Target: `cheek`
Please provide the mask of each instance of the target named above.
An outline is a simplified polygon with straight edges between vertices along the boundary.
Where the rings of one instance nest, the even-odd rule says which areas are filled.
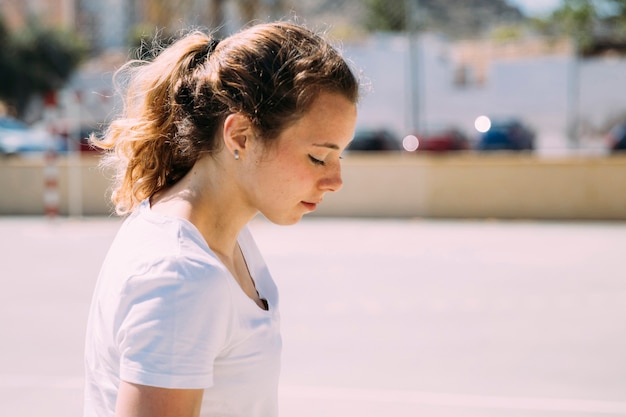
[[[302,189],[307,180],[307,176],[305,172],[297,167],[285,167],[278,172],[277,172],[273,179],[273,182],[276,187],[276,192],[280,194],[290,194],[298,191]]]
[[[283,184],[297,182],[301,181],[306,175],[305,167],[299,162],[297,157],[291,149],[287,148],[283,149],[279,149],[273,154],[271,158],[266,159],[263,165],[268,172],[268,175]]]
[[[286,146],[268,154],[257,164],[257,182],[268,195],[265,197],[274,198],[293,198],[295,194],[305,192],[310,188],[316,180],[314,176],[314,167],[307,165],[308,161],[301,160],[301,152],[295,151]]]
[[[301,195],[311,188],[314,180],[311,175],[310,171],[305,167],[293,164],[277,167],[273,170],[271,174],[267,176],[265,182],[268,186],[269,193],[276,199],[298,199],[303,198]]]

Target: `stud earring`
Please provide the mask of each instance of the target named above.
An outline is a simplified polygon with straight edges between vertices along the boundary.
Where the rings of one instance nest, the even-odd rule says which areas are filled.
[[[234,158],[235,160],[239,160],[240,159],[239,152],[237,149],[235,150],[234,151]]]

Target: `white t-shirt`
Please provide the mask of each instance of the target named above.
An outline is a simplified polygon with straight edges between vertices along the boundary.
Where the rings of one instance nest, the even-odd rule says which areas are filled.
[[[124,222],[107,255],[94,292],[87,330],[85,354],[86,375],[85,398],[85,417],[113,417],[120,380],[138,384],[168,388],[203,388],[204,392],[201,416],[222,417],[264,417],[277,416],[277,390],[280,365],[281,339],[279,329],[278,296],[276,287],[248,229],[244,228],[238,241],[260,296],[266,300],[269,307],[266,312],[246,295],[227,269],[209,247],[195,226],[183,219],[161,216],[151,211],[147,200]]]

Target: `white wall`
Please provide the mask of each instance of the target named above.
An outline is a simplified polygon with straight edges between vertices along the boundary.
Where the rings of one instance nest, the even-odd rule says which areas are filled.
[[[606,58],[581,61],[578,73],[578,83],[571,83],[573,59],[565,55],[546,56],[493,61],[489,67],[486,85],[457,88],[453,83],[455,67],[450,44],[435,35],[424,35],[419,40],[417,80],[419,91],[418,119],[423,123],[438,122],[452,122],[473,134],[473,121],[480,114],[519,116],[538,131],[538,145],[548,150],[565,149],[569,147],[566,137],[571,98],[578,97],[578,110],[581,120],[586,120],[600,128],[611,118],[621,115],[626,117],[626,58]],[[410,90],[409,77],[409,50],[407,38],[399,35],[381,34],[363,42],[343,45],[345,53],[372,83],[372,92],[364,96],[360,104],[359,127],[389,126],[402,136],[410,130],[409,117]],[[605,146],[600,142],[589,142],[587,146]]]

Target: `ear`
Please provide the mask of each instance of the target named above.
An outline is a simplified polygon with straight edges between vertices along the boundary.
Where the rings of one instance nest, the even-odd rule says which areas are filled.
[[[234,113],[227,116],[224,122],[223,129],[223,139],[226,148],[230,154],[234,154],[236,149],[241,154],[245,153],[246,148],[248,145],[254,134],[253,127],[249,119],[241,113]]]

